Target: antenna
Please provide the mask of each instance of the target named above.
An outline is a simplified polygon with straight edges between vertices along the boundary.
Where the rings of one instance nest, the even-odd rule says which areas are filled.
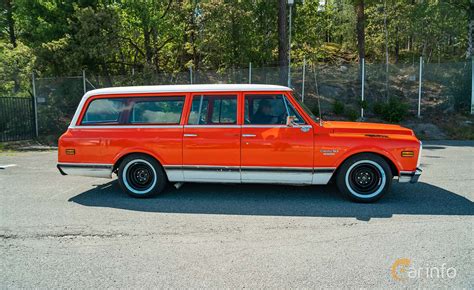
[[[317,73],[316,68],[314,64],[312,64],[314,74],[315,86],[317,98],[318,105],[319,117],[319,121],[321,127],[322,125],[322,115],[320,102],[320,98],[318,86],[317,77]]]

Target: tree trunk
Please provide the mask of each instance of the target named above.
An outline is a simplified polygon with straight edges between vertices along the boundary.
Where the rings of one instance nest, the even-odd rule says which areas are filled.
[[[6,0],[5,4],[6,8],[6,16],[8,27],[8,31],[10,43],[12,44],[13,48],[16,48],[17,46],[14,21],[13,16],[13,12],[11,0]]]
[[[399,61],[400,44],[399,35],[399,28],[397,25],[396,29],[395,34],[396,32],[395,45],[395,63],[398,63]]]
[[[6,0],[5,3],[6,13],[6,17],[8,28],[8,33],[10,42],[14,50],[17,46],[17,38],[15,32],[15,23],[13,17],[13,9],[12,5],[11,0]],[[14,85],[13,92],[16,93],[20,90],[19,69],[17,60],[14,61],[15,65],[12,69]]]
[[[284,68],[288,65],[288,46],[287,23],[287,0],[279,0],[278,5],[278,62],[279,66],[280,84],[287,84],[287,72]]]
[[[470,4],[468,14],[469,19],[468,28],[468,49],[466,55],[467,58],[471,58],[472,57],[474,52],[473,49],[473,43],[474,23],[474,1],[472,0],[470,2]]]
[[[359,58],[359,62],[361,59],[365,57],[365,21],[364,4],[364,0],[356,0],[355,3],[355,7],[357,18],[356,28],[357,40],[357,45]]]
[[[153,56],[151,44],[151,39],[150,31],[147,25],[144,25],[143,30],[144,41],[145,53],[146,60],[147,64],[152,64],[152,56]]]

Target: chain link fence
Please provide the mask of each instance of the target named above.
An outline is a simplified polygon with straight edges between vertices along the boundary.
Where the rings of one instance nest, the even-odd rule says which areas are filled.
[[[420,72],[420,63],[404,64],[365,64],[363,69],[359,64],[344,64],[338,65],[305,63],[291,67],[291,86],[294,90],[295,96],[303,100],[305,104],[317,114],[320,107],[323,118],[330,119],[346,119],[353,120],[360,119],[362,114],[367,119],[395,121],[399,119],[388,119],[383,116],[401,108],[406,111],[404,118],[412,118],[418,115],[427,120],[434,117],[434,114],[447,113],[469,112],[471,104],[472,62],[430,63],[423,64]],[[124,86],[151,85],[232,83],[273,84],[287,85],[288,67],[262,67],[254,68],[249,64],[248,68],[213,71],[193,70],[175,73],[148,74],[139,72],[132,72],[127,75],[105,76],[89,75],[86,70],[82,76],[49,78],[45,77],[37,77],[34,82],[38,109],[39,134],[57,137],[60,133],[64,132],[81,98],[86,91],[98,88]]]

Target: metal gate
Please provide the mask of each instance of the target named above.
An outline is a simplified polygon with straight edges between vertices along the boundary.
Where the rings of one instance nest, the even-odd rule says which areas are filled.
[[[24,97],[0,97],[0,142],[32,139],[36,136],[34,98]]]

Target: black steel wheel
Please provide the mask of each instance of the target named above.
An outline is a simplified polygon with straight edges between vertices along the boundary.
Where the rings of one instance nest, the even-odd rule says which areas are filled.
[[[118,172],[119,182],[123,190],[128,194],[134,197],[149,197],[157,194],[163,191],[167,183],[167,179],[162,167],[155,159],[147,155],[141,154],[133,154],[126,157],[120,164]]]
[[[367,153],[363,153],[354,156],[345,161],[338,170],[336,181],[338,187],[341,192],[351,199],[358,202],[373,202],[381,198],[389,190],[393,176],[390,167],[385,159],[375,154]]]

